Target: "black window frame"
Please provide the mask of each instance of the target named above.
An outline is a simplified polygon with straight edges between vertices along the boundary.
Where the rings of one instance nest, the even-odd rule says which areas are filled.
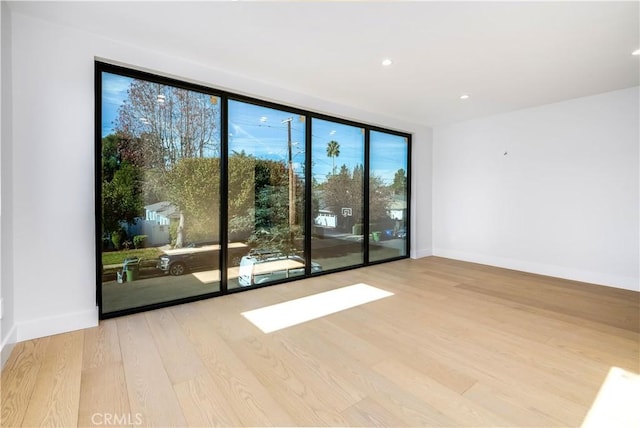
[[[341,118],[322,113],[226,91],[207,85],[191,82],[101,60],[94,60],[94,87],[95,91],[94,106],[95,133],[94,137],[95,223],[96,303],[99,309],[99,319],[107,319],[210,298],[304,279],[409,258],[411,237],[411,160],[412,134],[365,123]],[[220,291],[103,313],[102,298],[102,128],[102,73],[109,73],[216,96],[220,101],[220,221],[219,226],[220,248],[219,256],[220,276]],[[228,183],[226,179],[228,168],[228,103],[231,99],[273,109],[284,110],[305,117],[305,184],[304,248],[305,270],[304,275],[253,286],[228,289],[227,267],[228,255]],[[356,127],[364,129],[363,226],[364,245],[363,263],[311,274],[311,237],[313,224],[312,213],[312,133],[311,126],[313,119],[318,119]],[[369,227],[370,131],[381,132],[406,138],[407,144],[406,228],[405,255],[370,262],[368,238],[370,232]]]

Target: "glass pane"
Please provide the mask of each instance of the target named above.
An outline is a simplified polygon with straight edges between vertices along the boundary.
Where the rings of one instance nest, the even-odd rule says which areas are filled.
[[[406,222],[407,212],[407,181],[408,159],[408,142],[406,137],[374,131],[370,132],[370,157],[369,202],[370,229],[369,244],[369,261],[376,261],[405,256],[407,252],[406,240],[407,226]]]
[[[106,313],[218,291],[220,287],[219,254],[219,196],[220,126],[219,99],[212,95],[104,72],[102,76],[102,277],[102,312]]]
[[[303,275],[305,271],[304,250],[304,172],[305,150],[305,117],[292,113],[231,100],[229,104],[228,169],[229,202],[228,209],[229,250],[228,289],[264,284]],[[320,269],[319,265],[314,264],[312,269]]]
[[[322,265],[325,270],[335,269],[363,264],[364,260],[363,251],[363,217],[364,129],[361,128],[314,118],[312,122],[312,181],[313,233],[311,243],[312,258]]]

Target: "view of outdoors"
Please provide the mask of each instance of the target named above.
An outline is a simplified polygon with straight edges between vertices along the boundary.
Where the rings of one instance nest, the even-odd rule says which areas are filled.
[[[304,173],[305,151],[305,117],[288,112],[230,100],[229,105],[228,166],[229,205],[228,214],[229,245],[228,288],[266,283],[290,277],[304,275]]]
[[[223,98],[203,92],[101,71],[101,220],[102,314],[223,291],[222,272],[226,272],[226,289],[253,286],[365,264],[367,252],[371,262],[406,256],[408,137],[386,133],[230,98]],[[227,106],[227,135],[222,136],[221,109]],[[365,137],[369,135],[369,175],[365,170]],[[221,271],[221,245],[226,245],[226,270]],[[310,246],[305,250],[305,224],[310,232]],[[220,242],[221,225],[226,227],[228,240]],[[311,153],[310,169],[306,167],[307,146]],[[310,180],[311,194],[306,195],[306,176]],[[227,212],[221,211],[221,197],[225,197]],[[226,184],[228,197],[221,194],[221,183]],[[366,208],[370,224],[365,228]],[[310,128],[311,142],[305,139]],[[367,175],[369,194],[365,195]],[[226,176],[220,175],[226,165]]]
[[[370,230],[369,243],[369,261],[378,261],[407,255],[406,240],[407,191],[408,147],[408,142],[406,137],[375,131],[370,131],[370,153],[386,153],[386,156],[370,156],[369,199]]]
[[[312,122],[312,164],[313,188],[312,193],[314,210],[313,214],[314,222],[311,252],[313,259],[319,261],[327,270],[363,264],[364,262],[363,221],[364,197],[364,129],[356,127],[314,118]]]
[[[102,294],[103,313],[218,291],[220,287],[219,262],[219,200],[220,122],[219,99],[210,95],[104,72],[102,76]],[[180,276],[187,272],[197,272],[192,275]]]

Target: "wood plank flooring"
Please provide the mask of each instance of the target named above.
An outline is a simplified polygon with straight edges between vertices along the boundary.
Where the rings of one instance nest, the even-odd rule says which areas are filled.
[[[611,366],[640,373],[640,293],[632,292],[434,257],[406,260],[314,278],[101,322],[99,327],[18,343],[2,373],[0,426],[373,426],[574,427],[582,424]],[[246,320],[241,312],[361,282],[389,291],[395,295],[266,335]]]

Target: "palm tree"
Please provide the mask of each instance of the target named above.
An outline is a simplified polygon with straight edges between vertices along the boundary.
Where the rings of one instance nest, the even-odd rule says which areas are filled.
[[[339,156],[340,154],[340,145],[337,141],[333,140],[332,140],[327,144],[327,148],[326,150],[327,156],[332,158],[332,172],[334,176],[335,174],[335,158]]]

